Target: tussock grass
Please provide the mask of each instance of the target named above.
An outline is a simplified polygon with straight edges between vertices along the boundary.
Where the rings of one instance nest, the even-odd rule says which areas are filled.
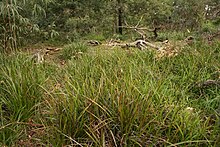
[[[4,129],[3,130],[0,134],[0,140],[7,143],[11,142],[11,138],[16,138],[23,133],[20,126],[15,124],[18,122],[22,122],[29,121],[27,120],[33,116],[37,111],[38,104],[40,104],[43,98],[43,93],[40,87],[42,86],[45,81],[44,71],[43,71],[36,65],[34,63],[30,58],[24,55],[20,54],[8,56],[1,55],[0,64],[1,64],[0,69],[0,80],[1,82],[0,93],[1,117],[0,122]],[[4,127],[4,125],[9,125],[7,124],[11,123],[10,127]]]
[[[187,48],[177,56],[169,58],[165,57],[159,60],[154,57],[154,53],[147,51],[139,51],[135,50],[127,51],[116,49],[107,52],[98,50],[84,54],[79,59],[69,58],[67,65],[60,67],[50,63],[38,64],[37,65],[27,59],[25,55],[2,56],[1,68],[0,72],[1,86],[0,104],[1,124],[0,128],[2,145],[27,144],[25,145],[35,144],[46,146],[50,145],[55,146],[70,145],[75,146],[218,146],[220,142],[219,129],[219,108],[220,102],[219,97],[220,93],[218,85],[207,87],[198,87],[196,83],[210,79],[218,80],[219,76],[217,72],[220,67],[220,55],[215,53],[219,51],[219,43],[209,46],[199,43]],[[33,126],[33,124],[42,124],[41,127]]]
[[[59,57],[61,60],[70,60],[72,58],[77,58],[83,53],[87,52],[88,48],[89,47],[85,45],[87,44],[81,43],[74,43],[64,46],[64,48],[63,48],[61,53]]]

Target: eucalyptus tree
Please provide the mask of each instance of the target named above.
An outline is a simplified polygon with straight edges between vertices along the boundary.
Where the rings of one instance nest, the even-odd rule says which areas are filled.
[[[0,2],[0,41],[2,45],[1,47],[6,50],[10,49],[12,50],[17,49],[18,45],[21,44],[21,39],[26,36],[27,38],[27,36],[35,31],[39,31],[39,28],[37,24],[36,25],[36,20],[39,15],[46,15],[45,13],[45,9],[48,3],[52,2],[52,0],[22,0],[24,1],[16,0],[4,0]]]

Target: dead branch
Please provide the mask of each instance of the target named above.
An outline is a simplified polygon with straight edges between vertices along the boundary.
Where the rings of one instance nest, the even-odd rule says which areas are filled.
[[[138,27],[143,18],[143,14],[140,19],[136,25],[136,27]]]
[[[144,40],[138,40],[134,42],[138,48],[138,46],[140,46],[146,48],[148,47],[146,46],[151,46],[149,47],[159,50],[162,48],[160,47],[159,47],[151,43]]]
[[[139,34],[140,34],[143,40],[145,40],[149,41],[146,36],[146,32],[144,31],[153,32],[154,36],[153,38],[156,39],[158,37],[158,33],[156,32],[161,28],[157,27],[153,29],[151,29],[144,27],[139,27],[136,25],[135,27],[127,26],[120,26],[121,28],[130,29],[134,30],[135,31]]]
[[[127,48],[132,47],[139,48],[141,50],[147,49],[149,47],[153,48],[157,50],[159,50],[162,48],[151,43],[144,40],[137,40],[137,41],[129,43],[118,43],[108,44],[108,46],[119,46],[123,48]]]
[[[96,40],[89,40],[87,43],[90,45],[95,46],[102,44],[98,41]]]
[[[61,48],[51,48],[47,47],[46,50],[49,51],[54,51],[55,52],[61,50]]]
[[[43,63],[44,59],[44,54],[39,51],[38,52],[32,55],[31,58],[35,63]]]
[[[128,29],[141,30],[145,30],[151,32],[153,31],[151,30],[150,29],[145,27],[141,27],[135,26],[136,27],[125,26],[121,26],[119,27]]]
[[[161,28],[159,27],[155,27],[154,29],[150,29],[146,27],[140,27],[140,22],[142,21],[143,17],[142,15],[140,19],[135,26],[133,26],[127,25],[129,24],[125,21],[126,26],[119,26],[120,28],[131,29],[135,31],[139,34],[141,35],[142,39],[148,41],[149,43],[149,39],[147,39],[146,35],[146,31],[149,32],[153,32],[154,36],[153,39],[156,39],[158,37],[158,33],[156,32]]]
[[[45,55],[47,55],[55,53],[63,49],[61,48],[46,48]]]

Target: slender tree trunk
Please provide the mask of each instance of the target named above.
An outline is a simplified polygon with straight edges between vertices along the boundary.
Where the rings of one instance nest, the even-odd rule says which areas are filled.
[[[114,14],[113,28],[114,29],[112,29],[114,34],[116,34],[118,32],[118,28],[116,27],[118,27],[117,23],[118,25],[118,21],[117,17],[118,19],[117,14]]]
[[[16,30],[16,26],[15,28],[16,24],[15,25],[16,22],[14,14],[12,17],[13,17],[12,21],[13,21],[11,25],[12,26],[12,30],[11,30],[12,32],[11,36],[13,36],[13,43],[12,41],[13,49],[15,49],[16,51],[17,47],[17,41]],[[10,0],[10,4],[13,5],[13,1],[11,0]]]
[[[118,6],[118,33],[122,35],[123,33],[122,29],[123,21],[123,14],[122,5],[122,1],[121,0],[117,0],[119,8]]]

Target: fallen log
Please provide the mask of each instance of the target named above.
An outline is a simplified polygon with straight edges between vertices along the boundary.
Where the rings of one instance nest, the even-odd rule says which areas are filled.
[[[155,45],[149,42],[142,40],[138,40],[134,42],[138,47],[139,45],[145,47],[143,48],[147,48],[147,46],[151,46],[149,47],[159,50],[162,48],[160,47]]]
[[[46,48],[45,55],[46,53],[46,55],[55,53],[61,50],[63,48]]]
[[[151,43],[144,40],[137,40],[137,41],[129,43],[119,43],[107,44],[110,46],[119,46],[123,48],[135,47],[140,49],[141,50],[147,49],[149,47],[153,48],[157,50],[161,50],[163,48],[158,46],[157,46]]]

